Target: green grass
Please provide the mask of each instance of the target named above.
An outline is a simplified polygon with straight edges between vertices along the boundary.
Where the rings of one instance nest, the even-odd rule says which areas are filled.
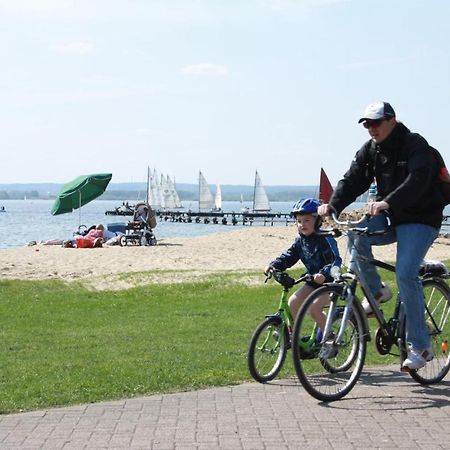
[[[77,285],[53,281],[0,281],[0,333],[1,337],[0,364],[0,412],[6,412],[119,398],[150,393],[193,389],[207,386],[233,384],[249,379],[246,367],[247,344],[254,327],[263,316],[274,308],[273,294],[279,293],[271,287],[248,287],[230,282],[233,277],[224,275],[212,278],[207,282],[166,285],[152,285],[116,292],[90,292]]]
[[[247,367],[246,354],[249,341],[254,329],[265,315],[276,311],[281,288],[274,282],[263,284],[263,276],[259,276],[260,284],[247,286],[235,282],[239,275],[227,274],[213,276],[202,282],[162,285],[149,285],[121,291],[94,292],[87,290],[80,284],[55,281],[0,281],[0,288],[0,413],[10,412],[130,397],[138,395],[196,389],[204,387],[235,384],[250,379]],[[376,355],[370,343],[367,364],[388,363],[394,361]],[[280,377],[295,374],[289,355]],[[388,313],[394,302],[385,307]],[[386,280],[393,286],[392,276]]]

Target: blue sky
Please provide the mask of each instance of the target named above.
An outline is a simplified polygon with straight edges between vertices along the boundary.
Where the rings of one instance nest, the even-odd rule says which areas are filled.
[[[145,181],[147,165],[175,178],[177,182],[196,183],[199,169],[211,184],[253,184],[255,168],[266,185],[317,185],[321,165],[325,168],[333,185],[342,177],[358,147],[367,139],[367,133],[357,122],[367,103],[377,100],[390,100],[399,117],[411,130],[421,133],[450,161],[450,141],[446,121],[450,116],[449,30],[450,2],[441,0],[151,0],[0,0],[0,146],[2,158],[0,183],[27,182],[65,182],[83,173],[113,172],[113,182]]]

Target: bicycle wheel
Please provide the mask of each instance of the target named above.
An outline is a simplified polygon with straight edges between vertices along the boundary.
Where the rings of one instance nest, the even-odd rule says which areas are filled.
[[[263,383],[273,380],[282,368],[287,353],[289,341],[289,334],[286,326],[280,317],[269,317],[260,324],[255,330],[251,339],[248,352],[248,367],[251,375],[257,381]]]
[[[357,381],[364,365],[367,343],[365,333],[364,319],[359,304],[355,304],[343,330],[342,337],[337,341],[343,320],[343,313],[346,303],[343,293],[344,286],[335,284],[321,287],[310,294],[301,307],[295,323],[292,338],[292,344],[295,370],[300,381],[309,394],[321,401],[335,401],[345,396],[353,387]],[[310,342],[310,336],[314,336],[314,331],[317,326],[311,315],[311,309],[315,301],[320,299],[328,298],[328,304],[322,309],[328,316],[333,310],[332,333],[324,343],[315,341],[312,351],[304,352],[304,342]]]
[[[450,291],[447,285],[442,281],[431,279],[423,281],[423,289],[426,308],[425,314],[426,322],[428,326],[434,354],[433,360],[429,362],[421,369],[410,371],[410,374],[413,379],[422,384],[432,384],[441,381],[449,371],[450,367],[450,356],[449,352],[450,334],[450,322],[449,318],[450,310]]]
[[[327,371],[331,373],[344,372],[350,369],[358,355],[358,343],[356,339],[352,339],[353,334],[356,333],[356,329],[357,325],[354,317],[350,317],[349,323],[346,325],[344,338],[349,344],[347,351],[347,357],[345,358],[343,352],[340,358],[327,359],[319,358],[322,365]],[[332,326],[333,334],[337,337],[342,321],[343,311],[338,313],[336,319],[333,321]]]

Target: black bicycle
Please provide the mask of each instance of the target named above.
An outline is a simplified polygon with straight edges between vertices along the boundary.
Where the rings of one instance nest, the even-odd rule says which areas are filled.
[[[400,357],[400,364],[406,359],[407,347],[405,335],[405,314],[400,296],[398,296],[392,317],[385,318],[380,306],[371,293],[362,273],[355,267],[353,271],[336,276],[336,282],[327,284],[311,293],[300,308],[293,330],[292,341],[294,364],[299,380],[310,395],[322,401],[332,401],[340,399],[350,392],[358,380],[364,365],[367,347],[367,341],[371,340],[367,317],[357,296],[359,286],[368,300],[378,324],[374,339],[377,351],[382,355],[393,354]],[[450,289],[445,280],[450,276],[443,263],[426,265],[422,268],[420,276],[423,288],[425,314],[435,358],[419,370],[407,370],[413,379],[422,384],[431,384],[440,382],[450,369],[450,361],[448,345],[450,338]],[[324,310],[327,315],[326,326],[315,358],[304,358],[299,344],[304,337],[310,335],[312,330],[317,326],[310,314],[312,305],[320,298],[328,297],[328,304]],[[357,227],[365,218],[358,221],[338,221],[334,215],[333,219],[339,226],[337,232],[341,233],[341,229],[346,233],[353,247],[351,235],[371,235],[384,233],[388,230],[371,232],[365,227]],[[357,258],[369,261],[376,266],[395,273],[395,266],[376,259],[369,260],[358,253]]]

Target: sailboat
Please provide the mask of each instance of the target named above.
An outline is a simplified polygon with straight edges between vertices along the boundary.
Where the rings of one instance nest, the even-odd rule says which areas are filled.
[[[201,171],[199,171],[199,211],[204,210],[212,211],[215,206],[215,201],[213,195],[207,182]]]
[[[331,197],[333,193],[333,189],[331,184],[323,168],[321,168],[320,176],[319,195],[319,201],[324,204],[329,202]]]
[[[155,168],[151,174],[149,168],[148,194],[147,198],[151,206],[155,209],[176,209],[183,208],[178,194],[176,190],[175,182],[168,176],[162,175],[159,177]]]
[[[221,188],[220,184],[217,184],[216,187],[215,201],[215,205],[214,210],[217,211],[222,211],[222,199]]]
[[[161,208],[161,204],[160,199],[158,195],[158,186],[157,188],[158,183],[157,174],[156,175],[154,170],[153,173],[150,173],[150,168],[148,168],[149,173],[148,194],[148,201],[151,206],[155,209],[157,209]]]
[[[254,195],[253,200],[253,212],[269,212],[271,209],[270,203],[264,187],[262,183],[261,179],[257,171],[255,173]]]
[[[167,175],[167,183],[168,183],[171,194],[173,200],[174,208],[177,209],[183,208],[181,201],[176,189],[176,186],[175,177],[173,181]]]
[[[164,202],[164,206],[165,208],[170,210],[175,208],[175,199],[174,199],[172,190],[171,185],[171,181],[169,177],[162,174],[161,175],[161,188],[163,195]]]

